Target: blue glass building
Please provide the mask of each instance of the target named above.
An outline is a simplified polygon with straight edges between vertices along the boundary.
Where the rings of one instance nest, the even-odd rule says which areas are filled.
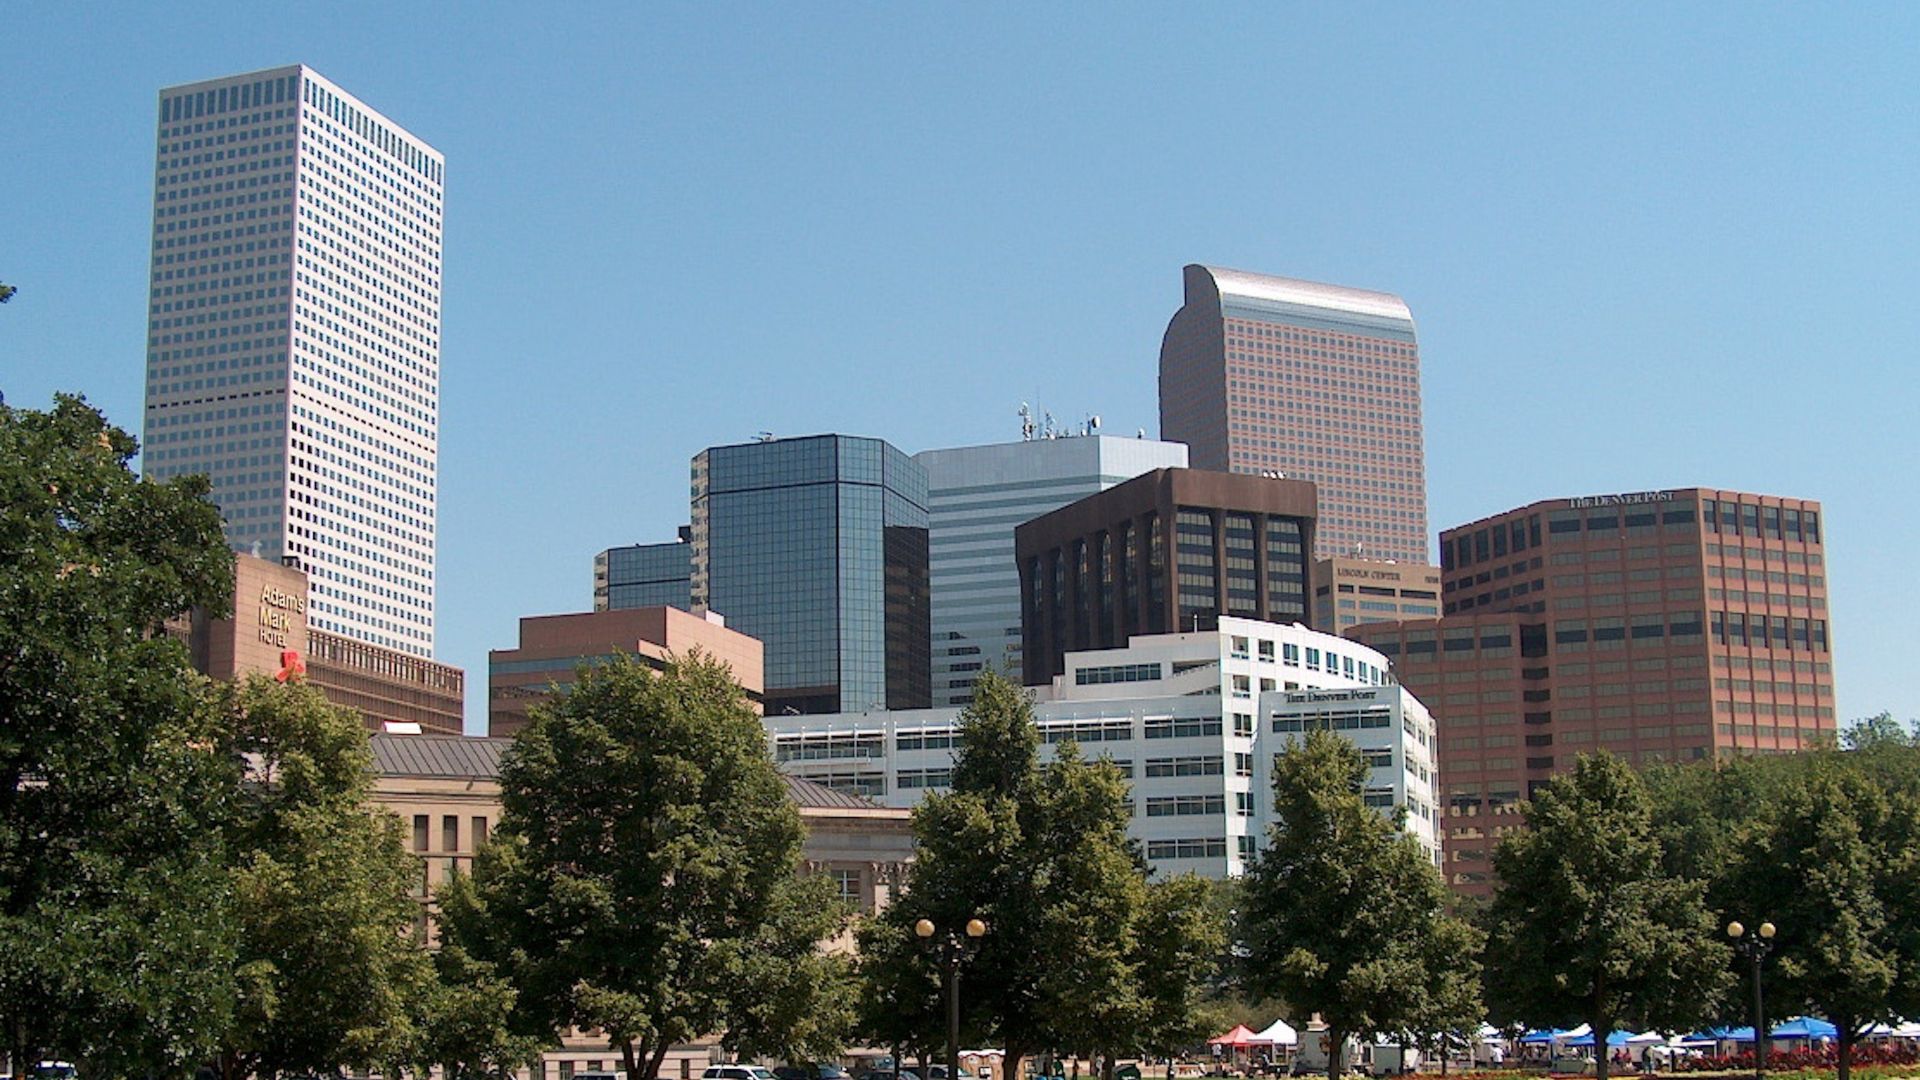
[[[595,610],[602,611],[664,606],[690,611],[692,550],[689,527],[682,525],[678,541],[609,548],[595,556]]]
[[[921,465],[882,439],[823,435],[709,448],[693,458],[691,610],[718,612],[730,627],[762,640],[765,648],[764,697],[766,713],[819,713],[927,707],[931,704],[927,476]]]

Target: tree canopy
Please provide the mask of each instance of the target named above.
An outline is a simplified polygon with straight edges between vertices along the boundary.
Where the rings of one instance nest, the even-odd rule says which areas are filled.
[[[1422,1032],[1473,1012],[1478,934],[1447,913],[1448,890],[1425,850],[1393,820],[1366,806],[1361,793],[1369,768],[1355,746],[1331,733],[1317,730],[1277,755],[1274,772],[1274,818],[1266,846],[1253,857],[1243,885],[1237,930],[1243,987],[1253,995],[1283,999],[1296,1009],[1320,1013],[1327,1026],[1329,1075],[1339,1075],[1347,1035],[1378,1032]]]
[[[1729,982],[1730,947],[1705,902],[1705,882],[1671,875],[1663,865],[1649,797],[1636,774],[1620,760],[1604,753],[1580,758],[1573,771],[1550,779],[1523,810],[1527,828],[1501,842],[1493,862],[1502,884],[1487,910],[1486,985],[1495,1021],[1564,1026],[1584,1020],[1601,1039],[1618,1026],[1683,1030],[1705,1020]],[[1605,1080],[1607,1063],[1605,1053],[1595,1055],[1598,1075]]]
[[[212,1049],[233,1005],[231,982],[207,974],[228,969],[236,944],[222,912],[225,885],[218,822],[235,773],[231,762],[215,751],[216,719],[180,643],[158,632],[164,620],[197,606],[219,613],[230,604],[232,561],[203,477],[151,483],[128,468],[137,444],[78,397],[61,396],[47,413],[0,406],[0,1020],[12,1060],[31,1062],[56,1049],[94,1072],[179,1074]]]
[[[420,914],[421,863],[402,846],[400,819],[370,806],[371,754],[361,716],[328,703],[316,689],[256,675],[221,691],[228,751],[247,765],[226,825],[232,859],[232,918],[239,935],[235,972],[239,1006],[221,1045],[220,1061],[225,1078],[333,1073],[345,1066],[392,1068],[416,1060],[426,1033],[419,1022],[434,992],[432,963],[411,932]]]
[[[843,913],[796,877],[803,838],[802,823],[768,754],[760,721],[725,665],[697,653],[666,662],[657,673],[632,656],[578,671],[573,687],[537,709],[502,761],[503,815],[493,841],[478,855],[472,880],[457,875],[441,896],[444,936],[477,960],[492,964],[517,989],[516,1030],[554,1040],[569,1026],[604,1031],[621,1054],[628,1077],[652,1079],[671,1044],[718,1032],[740,1048],[827,1050],[840,1033],[812,1027],[825,1013],[810,984],[836,961],[813,958],[815,943],[837,931]]]
[[[1191,876],[1151,883],[1137,846],[1128,835],[1133,800],[1127,781],[1110,761],[1085,758],[1073,742],[1059,743],[1051,762],[1039,763],[1040,739],[1025,690],[991,671],[976,684],[974,701],[962,714],[951,792],[929,796],[914,813],[918,852],[905,897],[862,928],[863,1029],[880,1042],[925,1050],[944,1041],[940,986],[932,956],[912,935],[912,924],[922,916],[945,928],[980,917],[989,928],[965,974],[963,1037],[1004,1046],[1006,1075],[1016,1075],[1022,1059],[1052,1048],[1097,1055],[1109,1064],[1119,1056],[1162,1051],[1195,1037],[1201,993],[1221,951],[1221,931],[1207,910],[1209,889]]]

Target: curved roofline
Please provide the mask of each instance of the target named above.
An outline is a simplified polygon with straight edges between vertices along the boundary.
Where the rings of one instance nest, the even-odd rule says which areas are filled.
[[[1411,311],[1402,299],[1392,294],[1192,263],[1187,270],[1200,272],[1210,279],[1218,295],[1297,304],[1374,316],[1412,321]]]

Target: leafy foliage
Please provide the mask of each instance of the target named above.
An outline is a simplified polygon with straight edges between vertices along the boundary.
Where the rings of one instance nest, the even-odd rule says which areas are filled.
[[[1379,1031],[1417,1031],[1450,1026],[1476,1009],[1478,934],[1447,913],[1447,888],[1422,847],[1395,822],[1366,807],[1361,795],[1368,767],[1352,744],[1328,732],[1314,732],[1278,755],[1274,775],[1274,822],[1266,848],[1255,856],[1246,876],[1239,926],[1242,984],[1251,994],[1283,998],[1297,1010],[1319,1012],[1328,1026],[1328,1045],[1340,1049],[1349,1034]],[[1338,1076],[1340,1053],[1329,1054],[1329,1074]]]
[[[1076,745],[1062,742],[1047,765],[1038,764],[1039,739],[1026,692],[991,672],[977,683],[974,701],[963,714],[952,791],[924,799],[914,817],[919,847],[906,898],[861,927],[862,1028],[873,1041],[922,1049],[945,1042],[941,988],[933,957],[912,935],[912,923],[923,916],[941,927],[958,927],[977,916],[990,928],[963,977],[963,1041],[991,1041],[1006,1048],[1006,1074],[1017,1075],[1021,1059],[1049,1048],[1096,1054],[1108,1059],[1185,1044],[1200,1027],[1201,993],[1222,949],[1222,933],[1208,910],[1209,888],[1190,876],[1152,884],[1128,829],[1132,811],[1129,785],[1111,762],[1084,759]]]
[[[0,406],[0,1020],[13,1061],[34,1061],[54,1051],[98,1072],[180,1074],[211,1048],[233,1005],[232,983],[218,974],[229,969],[235,942],[223,918],[225,889],[218,822],[233,776],[232,764],[213,750],[215,721],[181,644],[157,633],[164,620],[197,605],[218,613],[230,605],[231,561],[203,477],[156,483],[135,478],[128,465],[137,444],[78,397],[61,396],[49,413]]]
[[[431,961],[409,934],[420,911],[413,894],[422,866],[403,848],[399,818],[368,806],[372,760],[363,722],[355,712],[329,704],[316,689],[255,676],[222,692],[228,751],[248,764],[226,827],[233,855],[233,916],[239,934],[238,1007],[220,1057],[226,1077],[330,1073],[344,1067],[394,1066],[414,1059],[424,1034],[417,1022],[433,992]]]
[[[1637,776],[1621,761],[1604,753],[1580,758],[1574,770],[1550,780],[1525,809],[1527,829],[1502,841],[1494,860],[1502,885],[1488,909],[1487,991],[1495,1022],[1567,1026],[1582,1020],[1603,1034],[1622,1024],[1637,1028],[1685,1029],[1701,1021],[1729,983],[1730,950],[1704,901],[1704,882],[1672,875],[1662,864],[1662,848],[1653,828],[1652,803]],[[1595,1067],[1604,1080],[1608,1055],[1600,1054]]]
[[[658,674],[632,658],[580,671],[574,689],[538,709],[502,762],[504,815],[494,839],[477,859],[473,879],[456,878],[441,898],[445,938],[498,970],[516,989],[515,1032],[554,1040],[569,1026],[602,1030],[621,1052],[628,1076],[651,1080],[670,1045],[716,1031],[741,1048],[824,1050],[839,1036],[820,1022],[844,1014],[829,961],[812,959],[814,944],[839,928],[841,914],[795,877],[803,837],[801,822],[767,753],[761,724],[724,665],[697,654],[669,662]]]

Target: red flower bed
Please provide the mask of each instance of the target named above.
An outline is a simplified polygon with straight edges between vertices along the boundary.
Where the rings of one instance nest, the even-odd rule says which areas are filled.
[[[1838,1043],[1828,1043],[1809,1048],[1789,1050],[1771,1049],[1767,1058],[1769,1069],[1781,1070],[1835,1068],[1838,1062]],[[1920,1049],[1910,1042],[1864,1042],[1854,1045],[1852,1057],[1852,1065],[1911,1065],[1920,1063]],[[1733,1072],[1753,1070],[1756,1056],[1750,1051],[1724,1056],[1704,1056],[1675,1063],[1674,1072]]]

